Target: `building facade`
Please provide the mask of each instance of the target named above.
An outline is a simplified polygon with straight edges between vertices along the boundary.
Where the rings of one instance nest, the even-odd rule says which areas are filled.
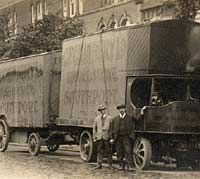
[[[0,15],[6,15],[9,20],[9,25],[13,34],[19,33],[21,27],[27,24],[33,23],[37,20],[43,18],[43,15],[52,14],[58,14],[64,17],[62,18],[70,17],[77,18],[84,22],[85,30],[88,33],[93,33],[105,29],[110,29],[128,25],[135,24],[147,21],[154,20],[161,20],[175,18],[175,8],[173,3],[168,3],[174,0],[0,0]]]

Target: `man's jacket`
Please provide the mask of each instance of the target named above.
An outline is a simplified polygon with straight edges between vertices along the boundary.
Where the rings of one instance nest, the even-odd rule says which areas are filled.
[[[131,139],[135,139],[135,131],[134,133],[135,125],[135,120],[131,115],[130,117],[127,113],[124,119],[121,119],[119,115],[115,117],[112,121],[111,128],[111,134],[110,134],[114,140],[118,140],[117,139],[119,135],[120,122],[121,120],[125,120],[125,125],[127,130],[127,134]]]
[[[105,139],[106,140],[110,139],[111,122],[112,118],[108,115],[105,116],[104,121],[105,122],[102,122],[102,118],[100,114],[99,116],[96,117],[94,122],[93,129],[93,138],[97,140]]]

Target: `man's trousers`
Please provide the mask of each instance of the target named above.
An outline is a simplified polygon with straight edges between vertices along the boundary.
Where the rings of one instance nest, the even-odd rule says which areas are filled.
[[[97,142],[97,163],[101,165],[103,163],[103,159],[105,155],[107,158],[108,165],[109,163],[111,166],[112,162],[112,154],[111,145],[109,141],[110,140],[106,140],[103,139],[99,140]]]
[[[120,163],[120,165],[124,165],[124,157],[126,161],[128,165],[128,166],[133,167],[133,159],[132,152],[133,154],[132,147],[132,143],[130,138],[128,137],[130,136],[119,136],[116,141],[115,145],[118,159]]]

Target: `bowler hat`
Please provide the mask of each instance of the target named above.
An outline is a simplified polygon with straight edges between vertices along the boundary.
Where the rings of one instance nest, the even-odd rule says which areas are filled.
[[[101,105],[98,107],[98,111],[101,111],[107,108],[106,107],[105,105]]]
[[[126,105],[125,104],[121,104],[117,106],[118,111],[120,109],[126,109]]]

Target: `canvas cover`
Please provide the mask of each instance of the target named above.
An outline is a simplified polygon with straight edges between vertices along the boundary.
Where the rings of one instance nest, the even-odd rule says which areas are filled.
[[[126,91],[126,79],[127,75],[142,76],[152,74],[171,74],[190,72],[196,71],[200,57],[197,52],[200,46],[193,45],[200,42],[196,38],[200,33],[200,26],[195,23],[173,20],[169,21],[157,22],[140,25],[117,29],[110,31],[64,41],[62,55],[62,75],[61,79],[60,108],[60,115],[59,124],[70,125],[92,126],[94,119],[97,114],[98,105],[102,104],[106,104],[108,108],[108,112],[113,116],[117,114],[116,106],[121,103],[125,103]]]
[[[0,63],[0,114],[5,115],[9,126],[12,127],[45,127],[47,122],[49,121],[49,116],[52,112],[58,114],[59,106],[58,98],[59,96],[59,85],[60,80],[52,80],[55,78],[59,78],[61,69],[61,52],[55,52],[53,53],[49,53],[6,61]]]

